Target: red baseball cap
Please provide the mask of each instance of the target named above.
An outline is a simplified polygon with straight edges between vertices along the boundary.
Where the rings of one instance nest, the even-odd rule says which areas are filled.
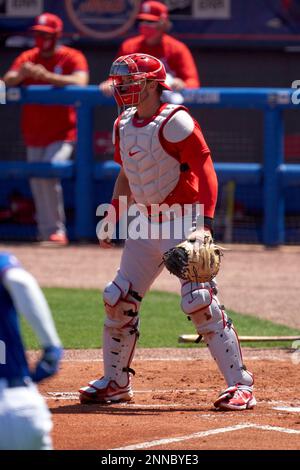
[[[137,17],[138,20],[151,21],[157,21],[164,20],[168,19],[168,7],[160,2],[151,0],[143,3],[141,6],[140,12]]]
[[[53,14],[49,13],[44,13],[36,17],[35,21],[35,25],[30,29],[33,31],[38,31],[50,33],[54,34],[58,34],[62,33],[63,29],[63,23],[61,19],[57,16]]]

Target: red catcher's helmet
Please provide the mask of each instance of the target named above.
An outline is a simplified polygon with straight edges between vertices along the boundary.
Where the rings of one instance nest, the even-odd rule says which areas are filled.
[[[114,96],[118,105],[121,106],[135,106],[139,104],[141,94],[145,88],[146,81],[157,81],[163,88],[171,90],[165,82],[166,78],[166,72],[163,63],[158,59],[148,54],[136,53],[122,56],[115,60],[112,65],[109,76],[112,81],[112,83],[114,90]]]

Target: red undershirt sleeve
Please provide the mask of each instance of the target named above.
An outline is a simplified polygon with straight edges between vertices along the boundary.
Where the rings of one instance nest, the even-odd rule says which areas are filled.
[[[178,143],[172,145],[176,147],[177,153],[180,157],[180,163],[187,163],[190,169],[198,178],[199,184],[198,188],[199,194],[199,202],[204,205],[204,216],[212,218],[213,219],[217,200],[218,188],[218,183],[209,148],[206,143],[199,125],[195,120],[195,127],[193,132],[189,137]]]

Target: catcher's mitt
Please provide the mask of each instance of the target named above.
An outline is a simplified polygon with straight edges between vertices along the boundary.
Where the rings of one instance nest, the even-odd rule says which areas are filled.
[[[220,266],[221,257],[223,253],[222,248],[214,244],[213,239],[209,236],[204,236],[204,240],[202,241],[198,239],[192,240],[187,240],[181,243],[164,253],[163,257],[163,261],[167,269],[173,274],[182,279],[194,282],[209,282],[216,276],[219,270]]]

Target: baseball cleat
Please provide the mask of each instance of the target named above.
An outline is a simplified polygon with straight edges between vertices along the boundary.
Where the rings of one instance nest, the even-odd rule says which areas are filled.
[[[100,380],[96,380],[89,383],[88,387],[82,387],[79,391],[80,404],[105,403],[113,403],[126,402],[130,401],[133,397],[133,392],[131,388],[130,384],[124,387],[120,387],[115,381],[102,378]]]
[[[228,388],[223,392],[219,396],[214,405],[217,409],[224,410],[240,410],[253,409],[257,402],[254,396],[251,388],[246,386],[241,385],[237,385]]]
[[[44,240],[40,242],[41,246],[54,247],[67,246],[69,243],[69,241],[66,235],[62,233],[52,233],[47,240]]]

